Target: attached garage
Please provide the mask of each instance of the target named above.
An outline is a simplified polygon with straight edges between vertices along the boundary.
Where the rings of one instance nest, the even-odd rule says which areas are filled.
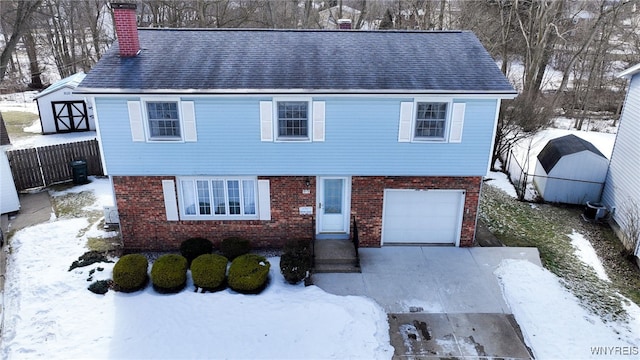
[[[383,204],[382,241],[383,245],[418,244],[445,245],[459,245],[461,229],[465,199],[465,190],[418,190],[396,189],[385,189]]]

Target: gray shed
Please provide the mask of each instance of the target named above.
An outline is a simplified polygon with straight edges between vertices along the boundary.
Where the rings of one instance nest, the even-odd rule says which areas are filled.
[[[78,85],[84,78],[86,73],[80,72],[61,80],[51,85],[37,95],[35,99],[37,102],[43,134],[62,133],[86,131],[91,131],[96,130],[91,107],[85,102],[84,95],[72,93]]]
[[[538,155],[534,177],[534,183],[539,193],[545,201],[573,204],[584,204],[588,201],[595,202],[599,201],[603,185],[606,177],[609,160],[591,143],[574,135],[569,135],[550,140]]]

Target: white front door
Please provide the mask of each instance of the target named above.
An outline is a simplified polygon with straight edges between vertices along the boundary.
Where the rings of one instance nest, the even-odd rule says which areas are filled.
[[[317,193],[318,233],[347,233],[349,228],[350,204],[350,178],[346,177],[319,177],[317,182],[318,186]]]

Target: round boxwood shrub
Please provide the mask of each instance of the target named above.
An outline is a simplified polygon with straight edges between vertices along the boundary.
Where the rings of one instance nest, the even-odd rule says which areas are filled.
[[[223,256],[215,254],[203,254],[194,259],[191,265],[191,273],[196,290],[200,287],[203,291],[215,291],[223,289],[225,285],[226,274],[228,259]]]
[[[199,256],[205,254],[210,254],[213,250],[213,246],[212,242],[207,239],[201,238],[191,238],[182,242],[180,246],[180,252],[182,256],[186,258],[190,267],[193,260]]]
[[[246,254],[240,256],[233,260],[229,269],[228,278],[228,283],[229,287],[238,292],[243,293],[260,293],[266,286],[270,268],[270,264],[265,257],[255,254]]]
[[[248,253],[251,249],[251,244],[249,240],[243,238],[237,237],[231,237],[229,238],[223,239],[220,245],[220,250],[225,257],[232,261],[237,257]]]
[[[305,279],[308,275],[312,267],[310,244],[310,240],[296,240],[287,243],[283,250],[284,250],[280,260],[280,269],[283,276],[288,283],[295,284]]]
[[[113,275],[114,288],[119,291],[126,292],[134,292],[142,289],[147,285],[148,279],[148,260],[143,254],[128,254],[121,257],[114,266],[112,275]]]
[[[185,287],[186,283],[187,260],[183,256],[175,254],[167,254],[161,256],[153,263],[151,271],[151,280],[155,290],[161,293],[175,293],[180,291]]]

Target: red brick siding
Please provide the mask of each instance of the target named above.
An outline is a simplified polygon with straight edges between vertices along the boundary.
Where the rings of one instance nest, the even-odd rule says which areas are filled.
[[[463,220],[461,233],[460,246],[465,247],[472,246],[474,239],[479,195],[482,179],[481,177],[352,177],[351,215],[355,217],[358,224],[359,243],[364,247],[381,247],[382,216],[384,189],[458,189],[466,191]]]
[[[176,250],[182,241],[192,237],[203,237],[209,239],[216,245],[225,237],[240,236],[251,240],[255,248],[268,248],[281,247],[287,239],[303,238],[310,239],[312,235],[312,215],[299,215],[299,207],[315,205],[315,179],[311,177],[310,194],[302,194],[306,187],[306,177],[259,177],[270,180],[271,204],[271,221],[249,220],[224,221],[220,220],[200,221],[166,221],[162,184],[162,180],[175,180],[175,177],[127,177],[113,176],[113,182],[120,221],[121,231],[124,245],[127,251],[144,250]]]
[[[120,56],[129,57],[136,55],[140,48],[137,26],[136,12],[135,5],[130,8],[114,8],[114,19],[118,40]]]
[[[226,237],[238,236],[250,239],[256,248],[273,248],[281,247],[287,239],[304,238],[309,239],[312,235],[312,215],[299,215],[299,207],[312,206],[315,210],[316,192],[315,177],[294,176],[280,177],[258,177],[270,180],[271,210],[271,221],[250,220],[166,221],[162,186],[162,180],[177,180],[173,177],[156,177],[152,176],[134,177],[113,176],[113,182],[120,219],[121,232],[125,248],[129,251],[144,250],[176,250],[182,241],[192,237],[204,237],[217,244]],[[471,246],[474,238],[478,198],[481,182],[481,177],[352,177],[351,215],[357,218],[361,246],[369,247],[379,247],[381,243],[381,236],[383,193],[385,188],[404,189],[466,189],[465,208],[460,246]],[[306,186],[306,179],[310,179],[310,186]],[[302,192],[306,189],[310,190],[308,195]]]

